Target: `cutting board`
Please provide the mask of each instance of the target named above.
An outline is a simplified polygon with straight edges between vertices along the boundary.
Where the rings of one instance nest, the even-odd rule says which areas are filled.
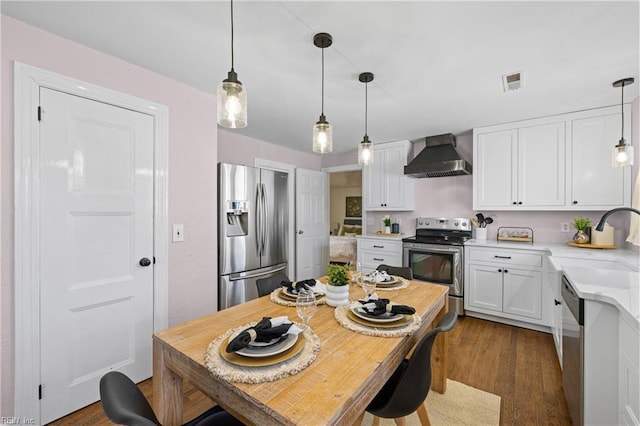
[[[569,245],[575,247],[583,248],[596,249],[614,249],[617,247],[614,245],[592,244],[588,243],[583,244],[579,244],[572,241],[567,243]]]

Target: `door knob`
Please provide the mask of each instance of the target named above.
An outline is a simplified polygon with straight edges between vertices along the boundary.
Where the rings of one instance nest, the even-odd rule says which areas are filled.
[[[146,267],[150,265],[151,265],[151,260],[149,258],[143,257],[145,258],[141,258],[139,262],[140,266]]]
[[[299,230],[298,233],[299,234],[301,234],[299,235],[303,234],[303,230]]]

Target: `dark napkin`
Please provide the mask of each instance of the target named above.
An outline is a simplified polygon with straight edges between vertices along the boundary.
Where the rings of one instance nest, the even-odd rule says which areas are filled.
[[[316,279],[306,279],[308,280],[303,280],[295,282],[284,280],[280,283],[283,287],[287,287],[287,290],[291,293],[297,293],[303,289],[307,290],[311,290],[310,286],[311,287],[316,285]]]
[[[287,333],[292,324],[293,323],[288,322],[274,327],[271,322],[271,317],[263,317],[263,319],[257,324],[244,330],[236,336],[233,340],[229,342],[226,348],[227,353],[238,351],[248,346],[252,342],[268,342],[275,338],[278,338]],[[255,338],[252,337],[255,331]]]
[[[371,299],[369,300],[360,300],[363,310],[367,313],[371,315],[378,316],[386,313],[399,314],[408,314],[410,315],[415,313],[415,309],[412,307],[404,305],[399,305],[391,303],[389,299]]]

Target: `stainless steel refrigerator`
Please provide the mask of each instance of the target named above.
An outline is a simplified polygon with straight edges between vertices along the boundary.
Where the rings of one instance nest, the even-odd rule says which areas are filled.
[[[287,265],[288,217],[289,202],[288,197],[288,173],[232,164],[218,163],[218,237],[219,309],[223,309],[258,297],[256,280],[269,277],[279,272],[286,272]]]

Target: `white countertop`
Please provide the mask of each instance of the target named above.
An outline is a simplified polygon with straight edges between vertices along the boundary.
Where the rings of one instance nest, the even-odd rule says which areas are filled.
[[[375,238],[380,239],[398,240],[402,240],[404,238],[405,238],[413,236],[413,234],[407,234],[402,233],[398,234],[369,234],[355,236],[358,238],[369,239]]]
[[[640,255],[633,250],[621,249],[592,249],[572,247],[565,244],[549,243],[530,243],[510,242],[491,240],[468,240],[465,245],[470,246],[544,251],[550,253],[552,262],[562,268],[564,273],[572,284],[581,298],[612,304],[635,325],[637,333],[640,328],[640,271]]]

